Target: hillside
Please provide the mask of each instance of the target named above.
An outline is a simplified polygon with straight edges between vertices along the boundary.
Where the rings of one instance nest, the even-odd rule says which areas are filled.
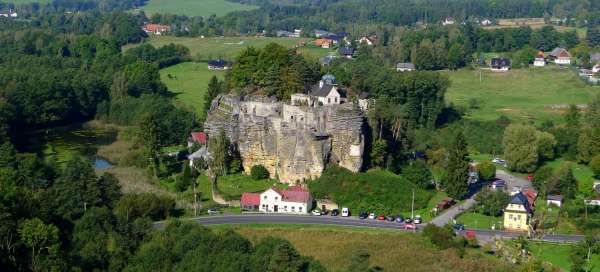
[[[148,14],[159,13],[163,13],[180,15],[209,17],[210,15],[222,16],[230,12],[239,11],[253,10],[259,7],[244,4],[236,3],[224,0],[150,0],[141,9]]]

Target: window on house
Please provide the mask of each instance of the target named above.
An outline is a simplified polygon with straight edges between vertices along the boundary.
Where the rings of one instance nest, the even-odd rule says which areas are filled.
[[[521,215],[519,215],[517,216],[518,220],[521,220]]]
[[[334,99],[335,104],[336,103],[338,102],[338,98],[336,96]]]
[[[291,206],[291,211],[294,212],[295,211],[295,207],[293,206]]]
[[[284,206],[284,211],[287,211],[287,206]]]
[[[298,209],[299,212],[302,212],[302,208],[301,205]]]
[[[267,198],[266,194],[264,197],[265,201]]]
[[[327,103],[331,103],[331,99],[329,97],[327,100]]]
[[[513,215],[511,214],[509,214],[509,220],[512,220],[513,219]]]
[[[278,199],[277,195],[275,198],[275,201],[279,200]]]

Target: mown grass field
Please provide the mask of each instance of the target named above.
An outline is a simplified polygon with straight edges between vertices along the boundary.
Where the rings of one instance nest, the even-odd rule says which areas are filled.
[[[496,229],[501,228],[503,219],[500,215],[500,217],[487,216],[483,214],[479,213],[475,213],[471,211],[469,211],[462,214],[456,219],[458,223],[463,224],[465,228],[484,229],[490,229],[495,223]]]
[[[172,43],[184,45],[190,49],[191,56],[198,60],[206,61],[211,59],[222,58],[228,60],[234,60],[243,49],[251,46],[257,48],[261,48],[272,42],[277,43],[288,48],[292,48],[302,42],[309,44],[312,39],[302,38],[287,38],[265,37],[212,37],[208,38],[192,37],[156,36],[152,36],[145,41],[156,47],[163,46]],[[318,48],[308,45],[299,49],[299,51],[316,58],[326,55],[335,50]],[[124,51],[139,44],[133,44],[123,47]]]
[[[570,271],[571,267],[571,263],[570,259],[571,251],[574,245],[570,244],[539,243],[538,243],[530,243],[530,250],[533,256],[542,260],[543,261],[551,263],[555,266],[559,267],[565,271]],[[600,271],[600,256],[594,255],[590,258],[590,262],[592,265],[592,271],[596,272]]]
[[[12,3],[18,5],[23,4],[38,3],[43,4],[51,2],[51,0],[0,0],[0,3]]]
[[[269,188],[275,184],[279,187],[283,187],[285,185],[279,183],[275,180],[267,179],[259,180],[255,180],[250,176],[243,174],[235,174],[219,177],[217,180],[217,189],[225,199],[240,199],[243,192],[261,192]]]
[[[220,226],[210,228],[227,229],[232,228],[255,243],[268,236],[280,237],[289,240],[301,254],[311,256],[318,260],[330,271],[343,271],[348,268],[352,254],[356,249],[365,249],[370,255],[370,266],[379,266],[385,271],[512,271],[513,267],[503,263],[493,256],[485,255],[478,250],[468,250],[462,259],[454,249],[440,250],[436,249],[421,236],[389,230],[307,225],[255,225]]]
[[[204,107],[204,96],[206,92],[208,83],[212,76],[216,76],[221,79],[225,76],[225,71],[219,71],[209,70],[205,62],[196,63],[192,62],[179,63],[180,64],[160,70],[161,80],[168,88],[172,92],[176,95],[175,103],[180,106],[195,111],[198,118],[202,118],[206,113]]]
[[[567,106],[571,104],[587,104],[594,95],[600,93],[600,88],[586,86],[570,69],[551,66],[543,68],[515,69],[505,73],[492,72],[487,70],[472,70],[466,69],[446,72],[451,80],[451,86],[446,95],[446,100],[455,104],[464,106],[468,108],[471,100],[476,99],[478,108],[467,110],[467,118],[482,120],[495,120],[503,114],[516,121],[531,121],[539,123],[545,120],[563,121],[560,115],[565,109],[556,106]]]
[[[147,4],[140,8],[142,10],[148,14],[162,13],[191,16],[197,16],[208,17],[214,14],[217,16],[222,16],[235,11],[245,11],[259,8],[256,6],[248,5],[222,0],[149,0]]]

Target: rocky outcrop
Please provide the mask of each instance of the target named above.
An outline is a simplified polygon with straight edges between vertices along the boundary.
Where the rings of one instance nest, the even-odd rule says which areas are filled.
[[[205,130],[210,137],[217,135],[222,129],[237,147],[241,157],[244,168],[248,173],[252,166],[260,164],[266,167],[273,177],[278,177],[281,182],[293,183],[319,177],[329,161],[355,172],[361,170],[364,147],[364,138],[362,130],[364,117],[356,105],[348,104],[312,107],[304,106],[294,106],[260,97],[250,97],[220,96],[213,101],[205,125]]]

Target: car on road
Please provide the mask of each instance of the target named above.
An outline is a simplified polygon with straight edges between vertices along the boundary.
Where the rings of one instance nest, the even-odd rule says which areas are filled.
[[[382,221],[386,220],[386,216],[384,214],[380,214],[377,218],[378,220]]]
[[[386,218],[387,221],[394,222],[395,221],[395,217],[391,215],[388,215]]]
[[[417,228],[415,224],[410,223],[408,224],[404,224],[404,229],[409,230],[416,230],[416,228]]]
[[[420,224],[422,223],[422,219],[420,215],[416,215],[413,221],[414,221],[415,224]]]
[[[319,216],[321,216],[321,211],[316,209],[312,211],[312,215]]]
[[[342,210],[342,217],[346,217],[350,216],[350,213],[348,208],[347,207],[343,207]]]
[[[465,230],[465,228],[463,224],[455,224],[452,226],[454,230],[460,231]]]
[[[208,215],[218,215],[219,213],[219,211],[218,210],[214,208],[211,208],[207,210]]]
[[[365,219],[369,217],[367,216],[369,216],[367,212],[363,211],[362,210],[359,214],[359,219]]]
[[[338,216],[339,214],[339,210],[337,209],[332,209],[330,213],[331,216]]]
[[[400,215],[397,215],[395,219],[396,222],[398,223],[402,223],[404,222],[404,218]]]
[[[410,218],[406,218],[404,221],[405,224],[410,224],[414,221]]]
[[[368,217],[368,218],[372,220],[376,219],[376,215],[374,213],[370,213]]]

